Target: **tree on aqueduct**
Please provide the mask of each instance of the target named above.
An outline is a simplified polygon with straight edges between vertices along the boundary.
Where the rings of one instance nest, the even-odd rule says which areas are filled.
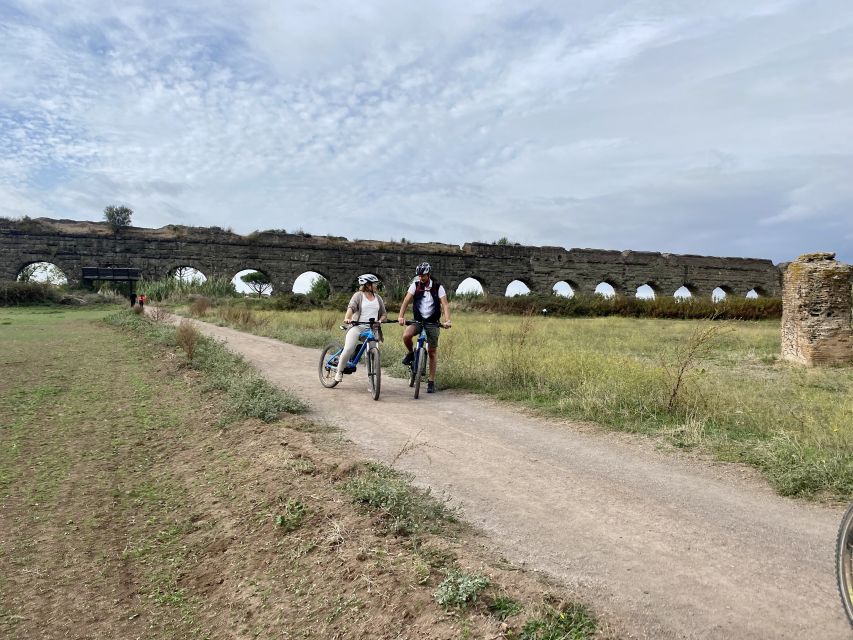
[[[110,226],[115,233],[122,229],[130,226],[133,210],[126,206],[109,205],[104,210],[104,219]]]

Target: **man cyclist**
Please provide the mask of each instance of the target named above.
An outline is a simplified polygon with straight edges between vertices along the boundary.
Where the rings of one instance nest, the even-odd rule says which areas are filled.
[[[441,284],[431,278],[431,265],[425,262],[416,266],[416,278],[410,286],[400,308],[398,320],[400,325],[405,325],[405,314],[409,304],[414,300],[413,309],[414,320],[418,323],[438,324],[443,311],[445,321],[442,326],[448,329],[451,325],[450,311],[445,289]],[[437,366],[436,354],[440,331],[439,327],[426,326],[426,331],[428,343],[429,365],[427,393],[435,393],[435,377]],[[402,363],[410,367],[413,360],[413,338],[421,329],[420,324],[412,324],[405,329],[403,336],[404,344],[408,352]]]

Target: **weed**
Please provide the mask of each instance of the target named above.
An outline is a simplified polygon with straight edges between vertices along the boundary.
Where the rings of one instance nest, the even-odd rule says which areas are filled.
[[[255,372],[246,372],[241,375],[233,376],[228,387],[228,394],[231,406],[236,415],[243,417],[257,418],[267,422],[272,422],[278,419],[282,413],[304,413],[307,409],[307,405],[292,393],[276,388]]]
[[[285,532],[290,532],[300,527],[306,517],[310,513],[305,504],[300,501],[289,498],[283,501],[279,496],[279,501],[282,507],[282,513],[275,516],[275,524]]]
[[[702,359],[710,353],[716,339],[725,333],[733,331],[733,328],[716,324],[707,325],[698,325],[678,351],[677,358],[673,366],[669,367],[673,380],[667,404],[667,410],[672,411],[674,407],[688,371],[698,365]]]
[[[519,633],[518,640],[586,640],[592,637],[596,630],[598,624],[592,614],[582,605],[571,604],[559,610],[547,606],[543,617],[528,620]]]
[[[484,574],[470,574],[460,570],[449,570],[434,595],[436,601],[446,609],[455,608],[462,609],[476,600],[480,593],[490,585],[490,580]]]
[[[506,596],[496,596],[489,604],[488,609],[494,616],[500,620],[504,620],[517,614],[523,610],[523,606],[518,602]]]
[[[453,514],[441,503],[434,499],[428,490],[418,489],[412,485],[410,476],[402,474],[382,465],[370,463],[366,468],[345,484],[344,489],[356,502],[360,502],[380,511],[386,524],[385,528],[392,533],[400,535],[411,535],[425,529],[431,530],[443,523],[455,521]]]

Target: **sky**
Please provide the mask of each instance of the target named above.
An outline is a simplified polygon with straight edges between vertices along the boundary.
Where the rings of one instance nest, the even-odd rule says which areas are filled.
[[[178,3],[84,0],[73,3],[0,1],[0,215],[98,220],[109,203],[132,206],[134,226],[216,225],[242,234],[271,228],[369,239],[461,243],[505,238],[523,244],[767,258],[781,263],[808,251],[835,251],[844,262],[853,262],[853,4],[848,0],[689,0],[458,1],[192,2]]]

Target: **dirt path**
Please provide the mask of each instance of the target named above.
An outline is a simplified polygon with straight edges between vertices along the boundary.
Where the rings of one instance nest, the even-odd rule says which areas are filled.
[[[320,386],[315,373],[319,350],[306,349],[220,327],[199,323],[205,333],[226,342],[276,383],[292,389],[312,404],[314,417],[339,425],[368,456],[388,462],[409,443],[417,445],[396,464],[463,508],[467,519],[484,529],[509,560],[554,575],[603,612],[614,616],[631,636],[643,638],[851,638],[835,589],[832,559],[835,532],[843,510],[782,499],[741,466],[700,462],[654,450],[648,444],[578,426],[533,418],[475,396],[446,391],[414,402],[406,382],[385,376],[380,403],[370,399],[362,370],[331,391]]]

